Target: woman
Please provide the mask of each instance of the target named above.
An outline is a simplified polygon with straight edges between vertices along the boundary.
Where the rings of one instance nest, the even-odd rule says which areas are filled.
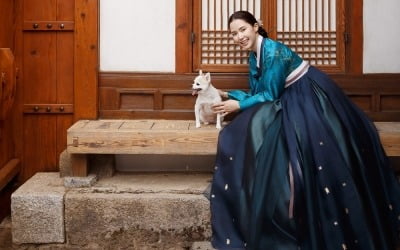
[[[211,203],[213,238],[212,243],[216,249],[245,249],[278,250],[289,249],[332,250],[349,249],[376,250],[395,249],[400,223],[400,186],[388,162],[374,125],[362,111],[354,105],[329,77],[304,61],[295,53],[284,45],[268,38],[264,29],[260,27],[253,15],[245,11],[237,11],[229,19],[230,31],[234,41],[243,49],[249,50],[249,93],[237,90],[227,92],[219,91],[222,96],[230,99],[214,105],[214,111],[225,114],[240,111],[233,121],[220,132],[214,177],[211,189]]]

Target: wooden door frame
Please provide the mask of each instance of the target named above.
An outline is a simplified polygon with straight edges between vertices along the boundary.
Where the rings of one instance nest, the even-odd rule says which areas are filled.
[[[98,119],[98,85],[99,63],[99,22],[100,24],[99,15],[100,0],[75,0],[75,32],[74,63],[74,121],[82,119]]]
[[[348,42],[345,49],[345,75],[362,75],[363,59],[363,0],[357,0],[355,1],[346,1],[345,10],[346,8],[346,20],[345,29],[347,36]],[[193,27],[192,19],[192,15],[193,0],[176,0],[176,60],[176,73],[191,73],[193,64],[191,35]],[[350,63],[352,62],[358,62],[356,63]]]

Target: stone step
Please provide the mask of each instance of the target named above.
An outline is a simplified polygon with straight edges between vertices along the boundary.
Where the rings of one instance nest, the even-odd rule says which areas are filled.
[[[209,202],[203,193],[211,181],[211,174],[155,174],[117,174],[109,178],[102,178],[90,187],[74,188],[65,187],[63,178],[59,178],[59,173],[38,173],[12,194],[12,223],[13,243],[18,244],[32,244],[51,245],[55,248],[88,249],[189,249],[194,242],[208,241],[211,236]]]
[[[200,242],[194,242],[192,245],[191,250],[215,250],[215,247],[214,249],[209,241],[202,241]]]

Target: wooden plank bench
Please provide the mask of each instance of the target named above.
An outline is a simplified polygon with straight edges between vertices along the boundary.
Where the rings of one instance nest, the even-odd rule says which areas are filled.
[[[71,155],[72,163],[72,172],[73,176],[86,176],[88,173],[88,163],[87,156],[90,154],[160,154],[183,155],[212,155],[216,153],[217,142],[219,132],[214,125],[204,125],[200,128],[195,128],[195,121],[183,120],[80,120],[68,129],[67,134],[67,152]],[[400,156],[400,122],[375,122],[378,130],[385,150],[388,156]]]
[[[82,120],[77,122],[67,130],[67,151],[71,155],[72,163],[72,172],[74,176],[86,176],[88,172],[88,166],[87,154],[144,154],[199,155],[211,155],[216,153],[216,143],[219,131],[214,125],[204,125],[200,128],[196,128],[194,121],[184,120]]]

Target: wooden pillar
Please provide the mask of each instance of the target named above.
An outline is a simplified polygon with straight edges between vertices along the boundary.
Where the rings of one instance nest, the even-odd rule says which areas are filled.
[[[75,61],[74,68],[74,120],[76,121],[80,119],[97,119],[98,109],[98,87],[99,53],[99,0],[75,0],[75,46],[74,57]]]

